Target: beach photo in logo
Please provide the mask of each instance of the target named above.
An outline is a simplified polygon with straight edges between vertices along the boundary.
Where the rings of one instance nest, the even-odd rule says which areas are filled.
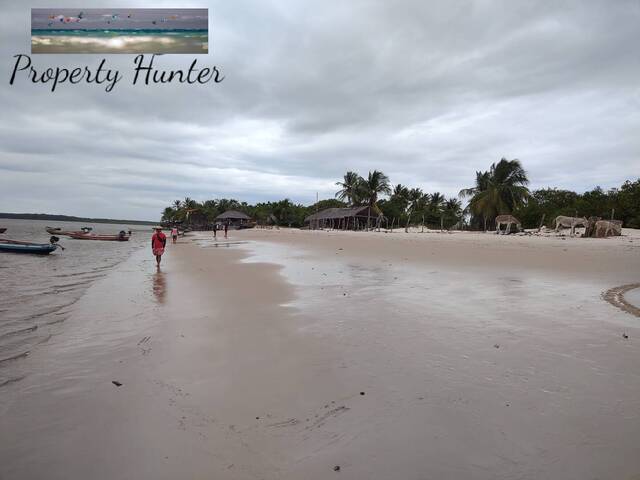
[[[31,12],[31,52],[35,54],[40,53],[123,53],[127,54],[144,53],[155,53],[208,54],[208,9],[155,9],[151,8],[125,9],[121,8],[105,9],[33,8]]]

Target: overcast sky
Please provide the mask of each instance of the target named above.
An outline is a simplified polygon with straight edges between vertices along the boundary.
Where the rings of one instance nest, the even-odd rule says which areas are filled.
[[[97,85],[60,85],[54,94],[46,86],[30,84],[22,74],[13,86],[8,85],[16,53],[30,53],[30,12],[28,3],[2,0],[0,39],[2,85],[0,91],[0,211],[53,213],[154,220],[173,199],[232,197],[250,202],[287,198],[305,203],[334,196],[336,183],[348,168],[363,174],[379,168],[394,182],[452,195],[473,184],[476,170],[484,170],[502,157],[521,159],[535,188],[551,186],[582,191],[599,185],[608,188],[640,175],[640,1],[462,1],[450,0],[354,1],[246,0],[181,2],[180,7],[209,8],[209,55],[166,55],[155,59],[160,69],[187,68],[195,57],[201,65],[217,65],[227,78],[220,84],[131,86],[133,55],[31,55],[35,69],[61,65],[96,67],[103,56],[126,77],[109,93]],[[174,7],[174,2],[130,2],[115,7]],[[105,6],[98,1],[64,1],[66,8],[95,8]],[[51,8],[62,2],[41,1],[36,6]]]

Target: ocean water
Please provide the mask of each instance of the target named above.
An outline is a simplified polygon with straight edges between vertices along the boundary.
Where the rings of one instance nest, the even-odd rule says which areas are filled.
[[[32,29],[32,53],[121,53],[125,54],[144,53],[188,53],[203,54],[208,53],[208,29],[157,29],[153,28],[109,29]]]
[[[47,256],[8,253],[0,252],[0,347],[0,386],[15,379],[15,365],[37,348],[59,332],[74,305],[94,282],[106,276],[112,269],[125,260],[134,252],[147,245],[151,234],[150,227],[114,224],[91,224],[64,222],[0,219],[0,227],[7,227],[7,232],[0,237],[38,242],[48,243],[50,236],[45,230],[46,225],[78,231],[84,225],[93,227],[95,233],[116,233],[122,230],[132,230],[133,234],[129,242],[91,241],[75,240],[61,235],[59,244],[66,250],[59,249]]]

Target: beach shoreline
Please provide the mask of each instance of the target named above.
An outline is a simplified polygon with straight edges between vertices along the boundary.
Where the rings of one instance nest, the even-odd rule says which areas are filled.
[[[89,288],[65,322],[65,330],[26,358],[34,373],[3,388],[0,427],[0,476],[8,478],[48,477],[53,478],[327,478],[337,465],[345,478],[584,478],[588,476],[627,478],[640,471],[640,462],[633,453],[638,436],[638,319],[612,306],[599,296],[605,289],[637,281],[639,240],[636,234],[605,240],[490,236],[486,234],[447,234],[334,232],[275,230],[231,231],[229,240],[215,242],[210,232],[193,233],[169,246],[159,274],[149,251],[139,251]]]

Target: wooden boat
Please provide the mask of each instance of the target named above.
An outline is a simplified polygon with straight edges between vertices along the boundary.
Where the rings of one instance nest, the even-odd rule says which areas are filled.
[[[111,241],[128,241],[130,237],[123,233],[115,235],[101,235],[97,234],[83,233],[72,232],[68,235],[73,239],[88,240]]]
[[[47,232],[53,235],[60,235],[69,236],[72,234],[79,234],[88,233],[93,229],[90,227],[82,227],[82,229],[77,231],[65,231],[58,227],[48,227],[48,226],[44,228]]]
[[[0,228],[0,234],[5,233],[7,229],[8,228]]]
[[[55,251],[58,247],[58,245],[54,243],[44,244],[4,239],[0,239],[0,252],[20,253],[24,253],[45,255]]]

